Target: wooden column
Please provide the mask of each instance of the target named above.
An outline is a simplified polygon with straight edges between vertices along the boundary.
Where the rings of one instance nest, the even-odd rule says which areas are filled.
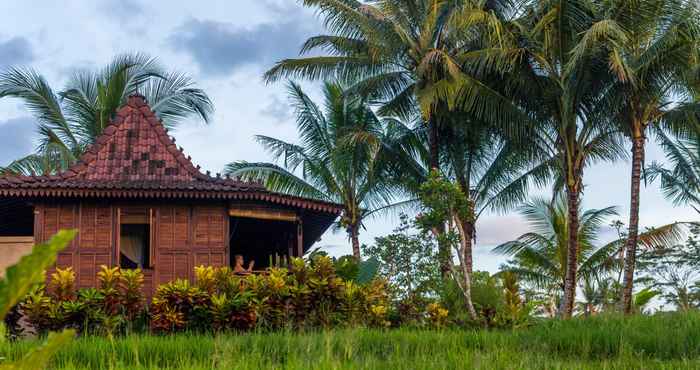
[[[297,251],[297,256],[302,257],[304,253],[303,250],[303,223],[301,218],[300,217],[297,221]]]
[[[291,257],[298,257],[296,252],[296,248],[294,247],[295,241],[294,243],[295,239],[294,237],[295,231],[289,231],[285,233],[288,250],[288,256]],[[296,225],[293,226],[296,227]]]

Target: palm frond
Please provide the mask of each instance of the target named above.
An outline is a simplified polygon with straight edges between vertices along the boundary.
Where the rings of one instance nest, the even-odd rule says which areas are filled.
[[[225,166],[224,173],[231,176],[238,177],[250,181],[262,181],[269,190],[281,193],[329,201],[336,201],[299,177],[279,166],[269,163],[233,162]]]

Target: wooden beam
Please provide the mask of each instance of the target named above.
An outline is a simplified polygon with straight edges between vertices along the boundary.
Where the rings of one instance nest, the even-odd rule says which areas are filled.
[[[243,208],[233,207],[229,209],[229,216],[236,217],[250,218],[266,220],[270,220],[290,222],[297,222],[297,213],[291,210],[279,209],[248,208]]]
[[[120,225],[131,224],[150,224],[150,218],[151,217],[149,208],[145,208],[139,207],[140,208],[128,207],[119,207],[120,211],[119,222]]]
[[[0,237],[0,244],[24,244],[29,243],[34,244],[34,237],[30,236],[9,236],[5,237]]]

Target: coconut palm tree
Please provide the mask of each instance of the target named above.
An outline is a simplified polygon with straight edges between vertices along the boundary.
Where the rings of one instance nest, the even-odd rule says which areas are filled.
[[[524,147],[516,140],[510,140],[498,128],[482,123],[470,123],[445,125],[443,137],[451,138],[445,144],[443,159],[446,177],[452,179],[467,197],[470,204],[467,217],[463,218],[461,227],[466,235],[465,240],[467,244],[464,252],[469,253],[463,257],[467,264],[467,271],[472,272],[472,244],[476,238],[476,223],[485,212],[506,212],[526,200],[530,185],[545,186],[552,175],[553,169],[556,165],[556,159],[544,157],[539,151],[534,151]]]
[[[303,4],[318,10],[331,34],[310,37],[301,49],[301,54],[315,52],[321,55],[282,60],[265,74],[266,81],[275,81],[281,78],[334,79],[354,82],[353,89],[372,94],[375,100],[381,104],[380,114],[395,116],[407,121],[418,112],[430,128],[430,168],[439,167],[439,128],[450,110],[456,106],[465,107],[476,117],[491,122],[516,121],[504,119],[510,114],[520,114],[505,98],[488,87],[473,73],[469,73],[461,67],[468,61],[475,58],[470,51],[503,42],[508,33],[502,32],[500,18],[507,6],[501,2],[482,2],[431,0],[415,0],[407,1],[385,0],[360,1],[352,0],[304,0]]]
[[[360,259],[359,233],[365,219],[372,213],[387,206],[393,197],[392,186],[381,176],[384,162],[382,146],[383,122],[372,110],[363,98],[346,94],[339,83],[325,83],[323,89],[325,98],[323,110],[306,95],[298,84],[289,83],[289,92],[297,117],[297,125],[301,144],[295,144],[265,136],[257,136],[257,141],[269,151],[275,159],[283,162],[281,166],[273,163],[234,162],[226,166],[225,173],[236,176],[264,181],[269,189],[284,193],[314,198],[342,204],[344,208],[339,225],[345,229],[352,244],[354,258]]]
[[[514,258],[501,270],[514,273],[523,281],[538,289],[546,291],[559,291],[565,296],[568,264],[569,243],[570,237],[567,219],[571,213],[567,209],[568,203],[563,196],[557,196],[553,201],[537,198],[527,203],[521,210],[533,231],[521,235],[518,239],[501,244],[494,251]],[[604,281],[609,274],[622,268],[623,261],[619,253],[624,246],[625,239],[617,239],[603,245],[599,245],[599,237],[607,218],[618,214],[614,206],[601,209],[593,209],[579,212],[581,221],[577,229],[579,244],[577,263],[577,284],[584,284],[588,281]],[[681,237],[681,225],[676,223],[649,230],[640,235],[640,243],[647,248],[670,245]],[[562,300],[560,310],[565,310]]]
[[[581,287],[581,295],[583,300],[578,302],[579,309],[586,318],[596,314],[601,306],[603,305],[605,297],[603,296],[603,292],[598,286],[599,284],[595,281],[593,281],[589,278],[584,278]]]
[[[564,294],[569,248],[569,237],[567,201],[563,196],[557,196],[553,202],[541,198],[537,198],[525,204],[521,212],[533,230],[521,236],[517,239],[500,245],[494,249],[495,252],[515,257],[504,270],[516,274],[520,279],[538,289],[547,290],[554,287]],[[603,246],[597,245],[598,237],[606,218],[618,214],[614,206],[601,209],[595,209],[581,212],[580,222],[577,231],[580,248],[579,249],[577,284],[595,277],[599,272],[610,270],[621,261],[614,256],[619,246],[614,244]]]
[[[527,113],[529,120],[539,123],[540,133],[532,142],[532,146],[539,146],[552,158],[558,158],[554,174],[556,188],[565,190],[569,213],[566,219],[571,237],[567,238],[568,246],[562,316],[571,317],[578,280],[577,269],[581,265],[578,260],[582,246],[578,239],[580,218],[578,214],[585,168],[593,162],[620,159],[623,147],[618,129],[612,125],[610,115],[616,109],[604,93],[612,83],[614,76],[609,69],[605,44],[599,44],[597,48],[585,47],[598,37],[595,31],[606,34],[612,40],[621,37],[622,30],[613,26],[603,27],[599,25],[603,18],[594,4],[580,1],[546,2],[526,2],[518,14],[524,15],[514,22],[513,33],[514,46],[490,51],[491,59],[506,60],[507,68],[501,83],[503,87],[499,89]]]
[[[55,92],[45,78],[32,69],[12,68],[0,73],[0,98],[19,98],[34,116],[39,127],[39,144],[36,153],[14,161],[3,171],[30,174],[53,173],[65,169],[75,162],[100,134],[118,108],[126,103],[128,96],[137,93],[145,96],[154,112],[160,117],[167,128],[173,128],[185,119],[194,115],[208,123],[213,110],[213,105],[209,98],[202,90],[195,87],[193,81],[183,73],[165,71],[155,59],[142,54],[127,54],[116,57],[107,67],[99,71],[81,70],[74,73],[63,90]]]
[[[643,2],[631,1],[620,1],[603,3],[607,19],[592,26],[600,28],[612,24],[624,30],[624,36],[615,35],[609,43],[609,65],[616,77],[614,83],[606,93],[615,102],[617,116],[615,120],[621,127],[622,131],[632,144],[630,210],[622,299],[623,311],[628,314],[632,312],[635,260],[639,227],[640,186],[646,139],[650,131],[666,130],[679,134],[697,130],[700,126],[696,116],[700,111],[700,103],[695,102],[687,91],[689,74],[697,62],[697,46],[700,41],[700,25],[697,20],[700,15],[696,3],[683,0],[652,0]]]
[[[535,160],[536,153],[528,151],[512,140],[507,140],[502,132],[496,127],[483,123],[472,122],[468,114],[453,114],[453,119],[458,122],[443,126],[439,134],[446,139],[443,143],[444,149],[440,158],[440,167],[444,169],[443,176],[457,184],[471,205],[468,216],[463,221],[462,228],[466,234],[466,255],[462,256],[467,265],[467,271],[472,272],[472,244],[476,236],[476,222],[486,212],[495,212],[506,211],[526,200],[528,185],[533,184],[544,186],[551,176],[552,167],[556,165],[556,160],[544,157],[542,162]],[[421,185],[427,180],[430,172],[429,157],[429,135],[420,123],[411,128],[398,121],[393,121],[388,130],[385,152],[392,163],[393,175],[398,187],[403,190],[407,198],[417,200]]]

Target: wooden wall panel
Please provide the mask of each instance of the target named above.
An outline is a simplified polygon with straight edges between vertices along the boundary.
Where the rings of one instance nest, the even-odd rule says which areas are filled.
[[[75,254],[71,252],[63,252],[58,254],[56,262],[56,266],[62,268],[73,267],[73,268],[75,272]]]
[[[174,265],[174,256],[170,253],[163,253],[158,255],[158,263],[156,266],[156,283],[159,285],[166,283],[175,279]]]
[[[225,245],[225,239],[226,231],[225,229],[227,213],[226,208],[222,207],[194,207],[194,228],[193,233],[195,246],[206,246],[223,248]]]
[[[173,236],[173,248],[188,248],[190,245],[190,237],[191,211],[190,207],[173,207],[173,214],[174,225]]]
[[[100,270],[100,266],[105,265],[110,266],[111,257],[109,253],[90,253],[81,251],[78,255],[77,262],[77,270],[78,288],[97,287],[97,274]]]
[[[152,298],[154,291],[154,277],[153,270],[145,270],[144,272],[143,270],[144,277],[144,281],[143,290],[146,296],[147,300],[149,300]]]
[[[39,231],[41,235],[40,241],[46,241],[49,239],[61,229],[73,229],[78,227],[77,217],[77,206],[72,204],[49,204],[37,206],[35,213],[40,220],[40,229]]]
[[[164,284],[179,279],[190,279],[193,274],[193,267],[191,263],[191,252],[185,251],[178,252],[163,252],[158,254],[158,263],[155,270],[156,276],[155,282],[159,285]]]
[[[173,236],[174,230],[174,216],[172,207],[161,207],[157,212],[157,235],[156,239],[158,243],[157,248],[160,249],[172,249],[174,246]]]
[[[152,226],[153,235],[151,248],[155,263],[154,269],[144,271],[146,278],[144,289],[149,296],[154,292],[158,285],[177,279],[192,279],[194,266],[202,265],[223,266],[228,265],[228,219],[227,206],[223,204],[214,206],[162,205],[139,205],[141,207],[152,207],[154,216]],[[119,262],[115,258],[119,221],[116,214],[123,207],[133,207],[133,204],[123,205],[115,203],[111,205],[87,202],[80,204],[39,204],[36,208],[36,224],[35,237],[47,239],[61,228],[79,228],[79,235],[72,249],[65,250],[58,257],[57,266],[64,267],[72,266],[76,272],[78,288],[95,287],[97,283],[97,273],[101,265],[111,266]]]
[[[95,247],[105,249],[111,250],[114,248],[113,237],[113,231],[115,227],[112,207],[106,206],[98,206],[96,210],[96,215],[95,226],[96,230],[95,241]]]
[[[191,263],[190,264],[191,258],[190,259],[191,253],[174,253],[174,262],[175,266],[174,270],[176,279],[189,279],[192,274],[193,276],[193,267]]]
[[[111,251],[114,247],[114,240],[113,235],[115,227],[112,207],[105,205],[83,204],[80,206],[79,243],[81,249],[101,249],[105,251]]]
[[[208,252],[195,252],[194,257],[194,266],[208,266],[221,267],[225,265],[226,255],[226,251],[210,251]]]
[[[154,282],[159,285],[178,279],[192,279],[194,266],[205,265],[222,266],[226,265],[226,242],[228,219],[226,205],[216,206],[168,206],[158,207],[157,227],[157,237],[155,275]]]
[[[77,227],[78,223],[76,219],[76,207],[73,205],[63,205],[58,208],[58,224],[59,230],[73,229]]]
[[[159,249],[188,249],[189,243],[190,208],[179,206],[173,207],[167,206],[165,207],[159,207],[157,220],[158,224],[158,233]]]
[[[96,244],[96,207],[91,205],[81,205],[80,218],[79,241],[79,248],[94,248]]]
[[[55,234],[59,231],[59,206],[53,205],[48,205],[43,208],[43,219],[44,223],[42,229],[42,241],[47,241]]]

